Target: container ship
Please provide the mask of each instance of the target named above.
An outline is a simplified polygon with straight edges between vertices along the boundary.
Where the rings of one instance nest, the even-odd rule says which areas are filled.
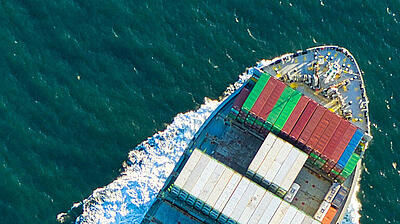
[[[361,171],[361,160],[371,138],[367,98],[363,80],[363,74],[352,54],[344,48],[336,46],[320,46],[283,55],[271,60],[261,60],[253,67],[246,69],[245,73],[249,78],[245,83],[222,102],[197,132],[142,221],[142,223],[174,223],[189,224],[206,223],[293,224],[340,223],[343,218]]]

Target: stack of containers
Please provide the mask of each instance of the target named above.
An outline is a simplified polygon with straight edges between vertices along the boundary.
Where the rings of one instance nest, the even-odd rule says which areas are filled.
[[[174,183],[169,189],[172,196],[183,201],[188,205],[212,219],[220,223],[227,223],[231,224],[244,223],[276,223],[285,224],[318,223],[318,222],[285,201],[274,195],[250,180],[199,150],[195,149],[182,169]]]
[[[294,147],[289,143],[283,140],[272,133],[269,133],[251,163],[246,174],[246,176],[252,179],[257,183],[275,193],[282,198],[293,183],[308,157],[308,155]]]
[[[266,73],[262,73],[251,91],[245,87],[242,89],[234,103],[230,116],[265,137],[270,131],[281,137],[296,146],[310,156],[308,163],[323,170],[325,173],[341,181],[347,178],[353,170],[353,163],[357,158],[356,154],[353,157],[352,163],[344,170],[347,164],[364,134],[348,121],[332,112],[316,102],[303,95],[299,92],[289,87],[277,79]]]

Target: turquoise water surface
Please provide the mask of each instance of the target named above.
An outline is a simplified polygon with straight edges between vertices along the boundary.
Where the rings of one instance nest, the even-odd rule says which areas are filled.
[[[400,1],[326,1],[309,0],[297,1],[145,1],[101,0],[73,1],[69,0],[51,1],[1,1],[0,8],[0,218],[0,223],[56,223],[57,214],[66,211],[75,203],[87,198],[95,189],[109,184],[120,175],[123,162],[132,148],[156,132],[165,129],[178,113],[199,109],[206,97],[217,99],[229,85],[237,80],[239,74],[260,59],[276,57],[284,53],[325,44],[341,45],[353,53],[365,75],[366,87],[370,102],[370,114],[374,139],[366,153],[358,197],[362,205],[360,223],[400,223],[400,156],[399,152],[400,84],[399,68],[400,64]]]

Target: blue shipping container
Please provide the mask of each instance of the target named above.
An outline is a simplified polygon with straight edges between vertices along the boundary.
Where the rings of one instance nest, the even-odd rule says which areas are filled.
[[[351,156],[355,150],[358,145],[364,134],[358,129],[357,129],[349,143],[345,150],[341,156],[337,164],[338,165],[343,168],[344,168],[348,161]]]

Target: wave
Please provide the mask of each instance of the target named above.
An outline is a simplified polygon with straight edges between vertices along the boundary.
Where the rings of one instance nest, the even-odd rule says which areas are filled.
[[[205,97],[205,103],[197,110],[179,114],[174,118],[172,123],[163,131],[157,133],[140,144],[129,153],[127,161],[123,163],[124,170],[118,178],[108,185],[104,187],[96,189],[88,198],[79,203],[75,203],[68,213],[60,213],[57,217],[58,221],[63,223],[74,209],[80,207],[83,211],[75,220],[75,224],[90,224],[99,223],[103,224],[120,223],[140,223],[151,206],[163,185],[196,132],[210,115],[226,97],[239,88],[251,76],[244,73],[239,76],[239,80],[227,88],[220,100],[211,100]],[[358,223],[356,216],[360,207],[357,199],[350,204],[344,223]]]

